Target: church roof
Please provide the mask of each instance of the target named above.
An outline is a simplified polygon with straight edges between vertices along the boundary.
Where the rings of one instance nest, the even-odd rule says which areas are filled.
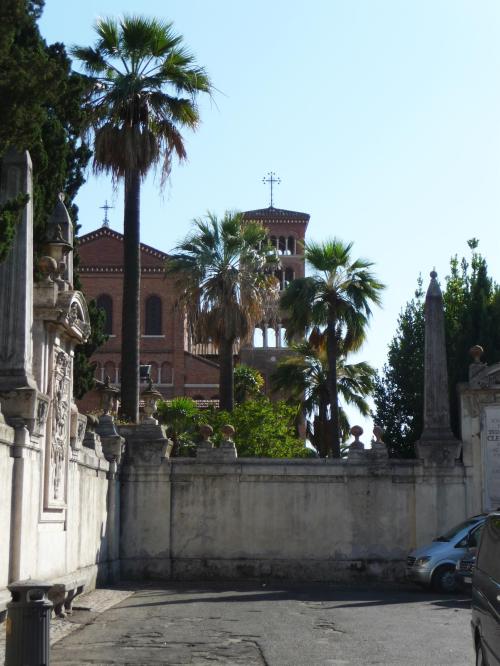
[[[310,218],[310,215],[306,213],[271,207],[243,212],[243,217],[245,220],[258,221],[290,222],[294,223],[297,222],[308,222]]]
[[[90,242],[103,238],[110,238],[122,242],[124,238],[124,234],[113,230],[108,227],[101,227],[96,230],[83,235],[78,238],[78,245],[81,246]],[[167,254],[146,244],[140,243],[140,248],[143,253],[150,255],[159,259],[166,260],[169,256]]]
[[[77,243],[80,260],[78,272],[90,274],[95,273],[109,272],[119,273],[123,272],[124,254],[124,235],[107,227],[102,227],[78,238]],[[165,263],[168,255],[161,251],[148,245],[140,243],[141,257],[141,272],[146,273],[164,273]]]

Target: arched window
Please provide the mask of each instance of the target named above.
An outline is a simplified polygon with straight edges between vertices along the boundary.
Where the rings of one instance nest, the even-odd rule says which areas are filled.
[[[294,255],[295,253],[296,248],[295,247],[295,238],[292,236],[290,236],[289,235],[287,245],[288,243],[288,248],[289,254]]]
[[[286,288],[294,278],[294,272],[292,268],[288,267],[285,269],[284,276],[284,284]]]
[[[270,242],[272,246],[277,247],[277,240],[276,236],[270,236]]]
[[[96,379],[100,381],[103,381],[103,368],[101,363],[97,362],[95,366],[94,377]]]
[[[145,306],[145,335],[162,335],[162,302],[160,296],[152,295],[147,298]]]
[[[268,344],[267,346],[271,348],[276,348],[277,346],[277,340],[276,331],[273,327],[269,326],[267,330],[267,338]]]
[[[104,379],[105,381],[108,376],[111,383],[115,383],[117,380],[115,363],[111,361],[109,361],[104,364]]]
[[[158,383],[163,384],[173,384],[173,378],[172,367],[170,363],[166,362],[161,364],[160,375]]]
[[[113,335],[113,302],[111,296],[107,294],[102,294],[96,298],[96,306],[104,310],[105,316],[104,332],[108,335]]]
[[[150,365],[150,374],[151,380],[154,384],[158,383],[158,364],[155,362],[148,362],[148,365]]]
[[[255,327],[254,331],[253,346],[256,348],[262,348],[263,346],[263,331],[261,327]]]
[[[278,254],[283,255],[286,253],[286,238],[282,236],[279,237],[278,246]]]

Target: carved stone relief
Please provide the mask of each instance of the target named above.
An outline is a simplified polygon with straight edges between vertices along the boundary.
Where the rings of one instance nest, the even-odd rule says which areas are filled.
[[[51,404],[46,451],[46,468],[45,501],[46,508],[61,508],[65,506],[66,474],[69,440],[71,393],[71,356],[57,346],[54,350],[54,357],[51,387]]]

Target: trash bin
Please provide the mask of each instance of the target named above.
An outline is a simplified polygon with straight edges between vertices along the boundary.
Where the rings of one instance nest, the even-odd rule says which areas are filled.
[[[50,623],[52,604],[47,597],[47,592],[53,586],[47,583],[28,579],[10,584],[8,588],[12,595],[12,601],[7,604],[6,637],[6,657],[5,666],[48,666],[50,661]]]

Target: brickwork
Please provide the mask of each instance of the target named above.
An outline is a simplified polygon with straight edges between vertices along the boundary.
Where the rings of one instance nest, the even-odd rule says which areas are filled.
[[[141,245],[141,325],[140,356],[142,364],[151,365],[151,376],[159,391],[168,399],[182,395],[210,399],[218,395],[218,365],[186,352],[186,335],[184,318],[176,306],[176,295],[172,280],[165,278],[164,265],[168,255],[146,245]],[[108,375],[114,384],[120,384],[123,263],[123,235],[108,228],[101,228],[82,237],[79,242],[80,274],[84,292],[90,300],[105,294],[110,295],[113,305],[112,332],[108,340],[91,358],[97,364],[96,377],[102,381]],[[161,301],[161,326],[159,334],[151,335],[146,334],[145,316],[147,299],[156,295]],[[94,411],[100,407],[100,396],[94,391],[86,395],[78,406],[83,411]]]
[[[173,280],[165,278],[164,269],[167,254],[141,243],[141,323],[140,358],[142,364],[150,365],[153,382],[167,399],[184,395],[204,400],[217,399],[219,392],[218,386],[219,370],[216,361],[190,353],[184,315],[176,306],[176,296]],[[80,258],[79,270],[84,292],[89,300],[106,294],[112,299],[112,329],[108,340],[91,359],[97,363],[96,377],[102,381],[108,375],[112,383],[120,384],[123,263],[123,235],[106,227],[102,227],[80,238],[78,247]],[[282,265],[282,285],[292,277],[304,277],[303,244],[310,215],[279,209],[270,208],[244,212],[245,219],[258,221],[262,223],[277,246]],[[254,366],[262,371],[268,384],[271,366],[276,364],[276,348],[270,347],[250,356],[243,353],[242,358],[252,358]],[[159,332],[152,335],[146,333],[146,304],[150,297],[158,297],[161,303],[158,326]],[[79,404],[80,411],[93,411],[100,407],[100,398],[96,392],[89,392]]]

